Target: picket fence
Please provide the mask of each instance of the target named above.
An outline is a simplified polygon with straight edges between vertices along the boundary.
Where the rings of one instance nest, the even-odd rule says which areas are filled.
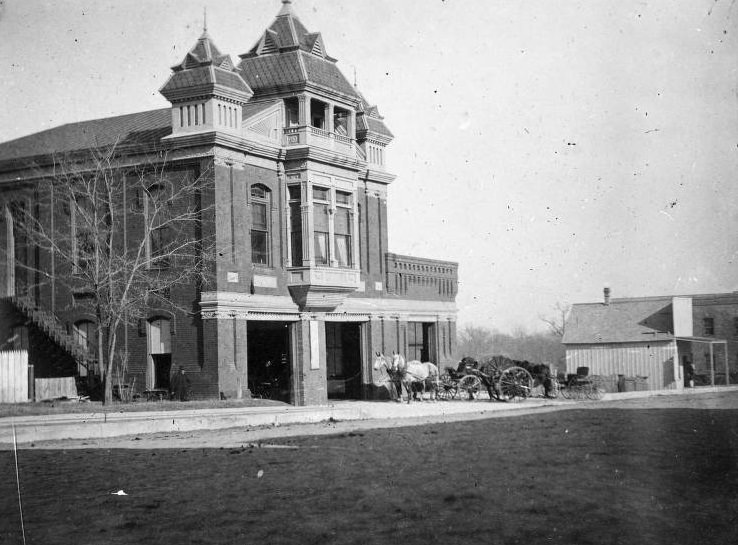
[[[0,351],[0,403],[12,403],[25,402],[29,401],[28,351],[24,350],[15,350],[13,351]]]

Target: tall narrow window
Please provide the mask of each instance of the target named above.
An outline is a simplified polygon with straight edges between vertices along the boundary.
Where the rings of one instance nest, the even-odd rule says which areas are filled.
[[[313,187],[313,194],[314,248],[315,265],[330,265],[329,227],[329,190],[325,188]]]
[[[303,265],[302,219],[301,189],[299,185],[293,185],[288,187],[289,195],[290,225],[291,259],[291,266],[298,267]]]
[[[78,196],[70,205],[70,222],[72,230],[73,258],[76,273],[83,273],[89,268],[94,266],[95,260],[95,241],[93,228],[94,222],[94,213],[90,200],[82,196]]]
[[[196,105],[194,107],[194,125],[199,125],[199,107],[200,106]]]
[[[351,212],[352,208],[352,194],[341,191],[336,191],[336,209],[334,221],[334,237],[336,260],[339,267],[350,267],[353,265],[352,252],[352,216]]]
[[[183,127],[184,125],[184,109],[185,108],[181,107],[179,109],[180,127]]]
[[[257,264],[270,265],[270,224],[271,192],[263,186],[259,185],[253,185],[250,192],[251,198],[250,208],[251,210],[251,244],[252,262]]]
[[[206,125],[206,118],[205,107],[205,103],[201,104],[201,118],[203,126],[205,123]]]
[[[166,268],[170,266],[170,255],[172,248],[172,234],[168,222],[169,203],[165,185],[155,184],[148,188],[147,210],[146,217],[152,219],[152,228],[149,234],[148,247],[149,252],[150,266],[156,268]]]
[[[222,109],[222,105],[220,104],[218,104],[218,124],[221,125],[223,124]]]

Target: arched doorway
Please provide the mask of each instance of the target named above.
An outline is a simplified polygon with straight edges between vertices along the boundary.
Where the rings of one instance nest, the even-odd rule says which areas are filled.
[[[147,344],[148,360],[146,381],[148,389],[162,389],[169,390],[170,386],[170,377],[172,360],[171,353],[171,323],[169,319],[164,317],[155,317],[147,322]]]

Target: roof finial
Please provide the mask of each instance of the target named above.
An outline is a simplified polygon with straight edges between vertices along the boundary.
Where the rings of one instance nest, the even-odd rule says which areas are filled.
[[[291,4],[292,4],[291,0],[282,0],[283,5],[278,15],[279,16],[292,14],[292,8]]]
[[[204,12],[203,31],[205,33],[207,33],[207,8],[208,7],[204,6]]]

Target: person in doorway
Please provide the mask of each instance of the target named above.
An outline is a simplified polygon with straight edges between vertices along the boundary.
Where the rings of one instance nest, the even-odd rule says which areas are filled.
[[[185,371],[183,366],[180,366],[178,372],[172,377],[171,384],[171,400],[187,401],[190,383],[190,379],[186,376]]]
[[[692,361],[688,360],[685,366],[685,372],[686,384],[689,388],[693,388],[694,386],[695,367]]]

